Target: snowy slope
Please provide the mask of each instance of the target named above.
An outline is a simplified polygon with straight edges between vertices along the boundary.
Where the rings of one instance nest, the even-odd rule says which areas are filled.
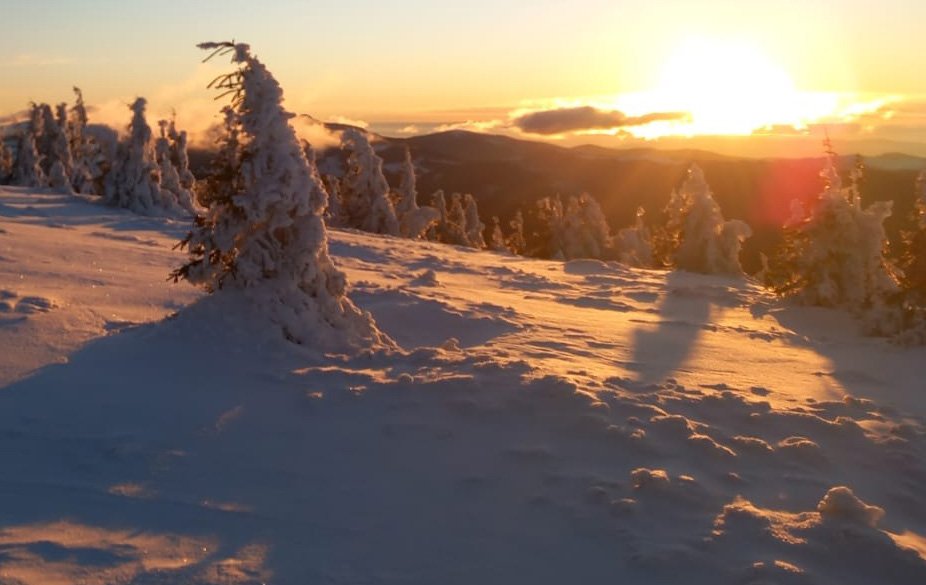
[[[12,583],[780,583],[926,583],[926,399],[922,385],[926,352],[859,337],[849,317],[830,310],[785,307],[745,280],[631,269],[599,261],[548,262],[343,231],[331,232],[333,257],[353,281],[352,297],[404,348],[401,352],[355,356],[324,355],[289,343],[250,316],[240,299],[203,296],[190,286],[166,283],[166,275],[182,258],[172,247],[186,225],[113,211],[73,197],[3,188],[0,203],[0,584]]]

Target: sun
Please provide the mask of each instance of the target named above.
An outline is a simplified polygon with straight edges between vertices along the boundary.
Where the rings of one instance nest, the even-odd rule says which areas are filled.
[[[788,126],[800,129],[808,123],[833,112],[836,106],[831,96],[798,90],[788,73],[753,44],[742,41],[705,38],[694,38],[681,42],[662,66],[655,89],[637,95],[640,108],[687,112],[691,117],[682,124],[676,124],[672,132],[693,135],[746,135],[769,126]],[[641,129],[642,133],[665,134],[667,128],[654,127]]]

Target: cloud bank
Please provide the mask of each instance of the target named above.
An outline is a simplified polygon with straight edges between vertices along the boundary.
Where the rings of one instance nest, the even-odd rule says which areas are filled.
[[[604,110],[589,106],[563,108],[531,112],[517,117],[512,121],[513,125],[525,133],[545,135],[553,135],[588,130],[603,130],[634,126],[640,126],[659,121],[681,121],[688,120],[690,116],[682,112],[660,112],[650,113],[639,116],[629,116],[617,110]]]

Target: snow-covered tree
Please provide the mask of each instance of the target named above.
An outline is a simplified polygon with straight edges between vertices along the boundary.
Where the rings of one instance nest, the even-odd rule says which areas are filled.
[[[492,229],[488,246],[492,251],[501,252],[507,252],[509,251],[500,223],[498,216],[492,216]]]
[[[400,224],[400,231],[402,236],[411,239],[427,239],[428,232],[436,227],[439,223],[441,214],[435,207],[429,206],[421,206],[409,211],[402,216]]]
[[[644,220],[645,210],[641,207],[637,207],[634,225],[620,229],[617,235],[617,245],[620,262],[629,266],[648,268],[655,266],[653,247],[653,240],[649,229],[645,224]]]
[[[508,249],[514,254],[524,254],[527,247],[526,240],[524,234],[524,222],[522,213],[519,209],[509,224],[511,231],[505,242]]]
[[[812,305],[840,306],[861,311],[883,304],[885,297],[897,290],[897,285],[892,268],[883,254],[887,240],[883,225],[884,220],[891,215],[892,201],[877,202],[863,210],[857,192],[859,174],[853,174],[851,187],[843,187],[836,165],[836,156],[830,152],[821,175],[825,184],[823,191],[806,211],[801,205],[793,205],[793,216],[786,228],[784,245],[778,260],[776,289],[780,292]]]
[[[176,117],[172,116],[167,125],[166,133],[169,140],[170,154],[170,158],[173,165],[176,170],[182,187],[191,192],[195,189],[195,177],[190,169],[188,150],[188,136],[186,130],[178,131],[176,127]]]
[[[554,259],[566,260],[564,249],[565,245],[564,238],[566,226],[564,209],[560,195],[554,197],[546,197],[537,201],[537,216],[540,223],[539,239],[542,244],[541,256]]]
[[[711,274],[742,274],[739,256],[743,242],[753,234],[747,223],[737,220],[725,221],[719,206],[716,202],[699,166],[692,165],[680,190],[674,192],[666,209],[668,218],[667,230],[670,234],[674,249],[671,253],[672,263],[680,269]]]
[[[0,137],[0,184],[7,184],[12,180],[14,161],[13,155],[11,149],[8,148],[2,137]]]
[[[903,272],[902,286],[916,304],[926,307],[926,171],[922,171],[916,179],[916,193],[912,215],[912,228],[904,233],[902,237],[902,255],[900,265]]]
[[[326,204],[326,193],[317,175],[312,172],[289,120],[294,116],[283,108],[283,92],[276,80],[245,44],[205,43],[199,47],[219,53],[230,52],[237,69],[212,84],[233,94],[232,107],[225,109],[225,130],[216,164],[221,166],[222,182],[207,182],[202,201],[209,208],[195,220],[194,228],[183,242],[190,252],[190,261],[173,273],[174,279],[186,279],[211,291],[240,290],[281,329],[286,338],[298,343],[329,347],[367,347],[393,344],[378,331],[369,313],[362,312],[348,299],[346,278],[333,264],[328,253],[327,233],[322,217]]]
[[[450,199],[450,203],[445,214],[444,219],[439,227],[441,234],[441,241],[448,244],[469,247],[470,245],[469,238],[466,229],[466,212],[463,205],[463,199],[461,193],[452,193]]]
[[[911,229],[903,232],[901,242],[901,254],[899,264],[902,271],[900,282],[902,289],[900,300],[900,309],[901,319],[897,341],[907,345],[926,345],[926,171],[922,171],[916,179],[916,196],[914,200]]]
[[[343,132],[342,139],[343,146],[350,152],[347,172],[342,183],[341,195],[348,220],[348,225],[369,232],[393,235],[399,235],[399,225],[393,205],[389,197],[390,188],[383,174],[383,161],[375,152],[364,132],[355,128],[349,128]]]
[[[406,148],[402,168],[400,182],[398,190],[398,199],[395,208],[396,214],[400,221],[405,215],[418,209],[415,170],[411,155],[410,149]]]
[[[417,202],[416,175],[410,151],[406,147],[399,187],[397,193],[397,203],[395,209],[399,224],[400,235],[407,238],[414,239],[425,238],[428,232],[440,222],[441,214],[437,208],[429,206],[419,206]]]
[[[226,201],[230,199],[237,193],[241,162],[242,144],[239,138],[240,128],[236,112],[231,106],[225,106],[221,111],[223,118],[221,130],[216,140],[216,151],[210,165],[210,171],[204,181],[198,184],[196,192],[196,200],[203,207],[210,208],[218,201]]]
[[[324,178],[324,184],[327,188],[328,200],[326,211],[324,216],[326,224],[331,227],[345,227],[346,225],[340,190],[340,182],[334,175],[326,175]]]
[[[563,253],[566,259],[581,258],[609,258],[612,254],[612,240],[606,219],[597,201],[590,194],[584,193],[577,197],[570,197],[566,207],[564,218]]]
[[[102,190],[103,164],[101,148],[87,130],[89,119],[81,90],[75,86],[73,90],[76,97],[75,105],[71,108],[67,128],[67,133],[72,159],[71,183],[75,191],[85,194],[99,194]]]
[[[464,195],[463,201],[465,217],[464,222],[464,227],[468,246],[478,249],[482,249],[486,248],[484,237],[485,224],[479,219],[478,206],[476,200],[470,193]]]
[[[17,147],[17,153],[12,175],[12,184],[27,187],[47,187],[47,178],[42,168],[41,159],[36,147],[34,134],[31,125],[21,132]]]
[[[559,195],[553,198],[547,197],[538,201],[538,216],[544,228],[540,238],[546,242],[546,257],[568,260],[579,258],[605,258],[611,256],[612,244],[609,227],[596,200],[588,194],[583,194],[578,197],[570,197],[564,207]]]
[[[70,178],[73,168],[73,160],[69,137],[69,123],[66,103],[60,103],[56,108],[55,123],[53,129],[53,155],[54,161],[51,166],[60,161],[63,170],[68,178],[68,183],[70,183]]]
[[[179,172],[173,161],[173,150],[168,130],[171,123],[162,119],[159,123],[160,134],[155,143],[155,157],[159,166],[160,178],[160,186],[163,198],[172,200],[170,204],[174,203],[190,214],[195,213],[192,191],[184,186]]]
[[[133,114],[125,140],[120,144],[117,159],[106,177],[104,197],[107,204],[128,209],[140,214],[151,215],[172,214],[184,214],[189,212],[176,193],[161,186],[161,169],[152,139],[152,131],[145,118],[146,100],[138,97],[129,107]]]
[[[61,193],[68,194],[73,194],[74,192],[71,185],[70,178],[64,166],[60,160],[57,160],[51,168],[49,177],[48,178],[48,186]]]

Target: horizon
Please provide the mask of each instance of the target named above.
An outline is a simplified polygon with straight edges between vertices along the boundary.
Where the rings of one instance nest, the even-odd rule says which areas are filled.
[[[184,7],[180,19],[174,2],[153,13],[144,4],[93,0],[74,11],[63,2],[3,8],[10,25],[0,41],[0,69],[10,81],[0,93],[0,120],[15,120],[31,102],[72,102],[71,86],[83,89],[93,120],[121,130],[129,120],[127,105],[135,96],[146,96],[153,121],[176,111],[178,124],[201,142],[219,115],[207,82],[230,67],[220,59],[204,63],[195,43],[232,37],[248,43],[280,80],[290,111],[328,122],[347,123],[398,139],[456,128],[570,146],[586,144],[616,148],[695,149],[751,158],[797,158],[819,154],[824,136],[829,135],[840,150],[869,156],[895,152],[926,157],[926,81],[916,74],[917,57],[926,46],[914,36],[917,16],[926,18],[926,5],[898,0],[872,16],[860,0],[790,3],[709,1],[696,4],[667,0],[643,7],[623,7],[599,0],[584,0],[577,5],[551,0],[540,5],[519,0],[501,6],[481,0],[457,7],[431,6],[422,0],[404,0],[387,7],[361,0],[320,7],[279,0],[266,3],[255,18],[246,2],[204,2]],[[82,31],[77,43],[68,30]]]

